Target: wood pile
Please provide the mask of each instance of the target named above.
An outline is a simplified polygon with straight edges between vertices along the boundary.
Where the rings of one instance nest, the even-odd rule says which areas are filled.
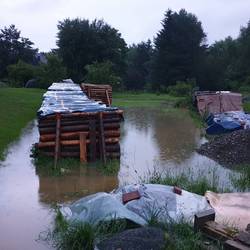
[[[94,161],[100,159],[104,162],[108,159],[120,158],[120,147],[119,143],[120,135],[120,123],[123,119],[123,111],[113,107],[108,107],[95,101],[88,99],[83,92],[79,93],[78,85],[70,87],[58,83],[51,87],[49,91],[45,94],[43,103],[38,113],[38,125],[40,137],[36,147],[41,154],[55,157],[55,166],[59,157],[79,157],[81,162]]]
[[[112,104],[112,87],[109,85],[102,85],[82,83],[81,86],[81,87],[84,92],[88,97],[88,98],[92,99],[96,101],[100,101],[108,106],[111,106]]]

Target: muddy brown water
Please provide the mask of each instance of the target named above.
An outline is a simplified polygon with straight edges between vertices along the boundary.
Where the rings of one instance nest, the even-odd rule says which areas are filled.
[[[125,114],[125,121],[122,125],[120,172],[114,176],[106,176],[94,168],[85,168],[77,169],[61,177],[38,175],[30,155],[30,151],[32,144],[38,141],[38,132],[35,121],[31,122],[23,131],[21,137],[9,147],[6,159],[0,163],[0,250],[8,250],[23,249],[28,250],[35,249],[42,250],[52,248],[38,240],[40,233],[47,230],[53,223],[54,214],[52,204],[73,201],[83,196],[101,191],[110,191],[120,185],[142,182],[156,171],[160,173],[170,172],[174,174],[185,171],[193,171],[195,175],[201,174],[205,175],[214,174],[214,168],[220,179],[220,185],[226,185],[230,171],[222,167],[211,160],[196,153],[195,150],[204,140],[201,135],[201,131],[195,125],[190,117],[182,111],[167,113],[158,109],[126,109]]]

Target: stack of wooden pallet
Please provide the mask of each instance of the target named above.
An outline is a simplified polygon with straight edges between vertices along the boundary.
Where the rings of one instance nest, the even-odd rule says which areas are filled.
[[[91,99],[93,99],[97,101],[102,101],[100,102],[107,104],[105,105],[111,106],[112,104],[112,87],[109,85],[102,85],[82,83],[81,86],[82,89],[87,96]]]
[[[52,85],[44,96],[44,101],[38,113],[38,125],[40,136],[39,142],[35,145],[41,154],[55,157],[55,164],[59,157],[80,157],[81,162],[94,161],[101,158],[105,163],[108,158],[120,158],[120,152],[119,140],[120,136],[120,123],[123,119],[123,111],[113,107],[108,107],[95,101],[88,99],[82,91],[79,92],[79,85],[68,85],[58,83]]]

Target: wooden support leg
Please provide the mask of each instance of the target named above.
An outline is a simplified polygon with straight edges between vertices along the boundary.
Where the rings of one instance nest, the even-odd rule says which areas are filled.
[[[94,120],[90,120],[89,125],[89,138],[90,142],[89,149],[90,155],[89,157],[91,161],[96,161],[96,121]]]
[[[87,161],[86,145],[86,137],[85,133],[81,132],[79,134],[80,150],[80,162],[82,163],[86,163]]]
[[[56,119],[56,131],[55,146],[54,163],[54,167],[56,168],[58,160],[60,157],[60,143],[61,121],[61,116],[58,112],[55,117]]]
[[[103,118],[103,114],[101,111],[99,114],[99,137],[100,149],[100,153],[103,163],[106,164],[106,153],[105,140],[104,135]]]

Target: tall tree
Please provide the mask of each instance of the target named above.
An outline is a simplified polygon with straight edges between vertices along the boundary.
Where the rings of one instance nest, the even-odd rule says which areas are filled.
[[[225,40],[218,41],[213,44],[208,48],[206,60],[203,71],[204,71],[204,77],[202,83],[200,84],[202,89],[213,90],[217,90],[228,89],[232,87],[233,82],[239,78],[239,67],[238,52],[239,52],[237,40],[233,40],[231,37],[227,37]]]
[[[127,89],[137,90],[141,90],[145,88],[145,86],[149,79],[150,67],[150,63],[152,58],[153,50],[152,45],[150,40],[146,41],[148,42],[142,42],[136,45],[132,45],[128,50],[127,57],[127,70],[125,78],[125,85]]]
[[[181,9],[179,13],[169,10],[165,13],[165,17],[162,22],[163,27],[157,35],[155,42],[155,52],[152,75],[155,88],[158,89],[162,86],[163,87],[174,84],[178,81],[184,81],[187,79],[195,78],[199,82],[200,70],[200,64],[206,48],[205,41],[206,36],[202,28],[201,22],[198,21],[196,16]]]
[[[34,63],[35,61],[35,55],[37,51],[37,49],[33,49],[32,47],[33,43],[27,38],[21,37],[20,34],[21,32],[14,26],[16,25],[11,25],[7,28],[6,26],[5,28],[0,30],[0,77],[3,77],[7,75],[7,66],[11,64],[14,64],[21,60],[27,63]]]
[[[94,20],[91,24],[88,20],[76,18],[72,20],[66,19],[58,24],[58,38],[57,42],[59,55],[61,56],[70,76],[76,81],[81,81],[86,73],[85,66],[97,62],[111,61],[114,65],[116,72],[120,74],[124,73],[125,67],[124,59],[126,51],[126,44],[120,33],[102,20]]]

